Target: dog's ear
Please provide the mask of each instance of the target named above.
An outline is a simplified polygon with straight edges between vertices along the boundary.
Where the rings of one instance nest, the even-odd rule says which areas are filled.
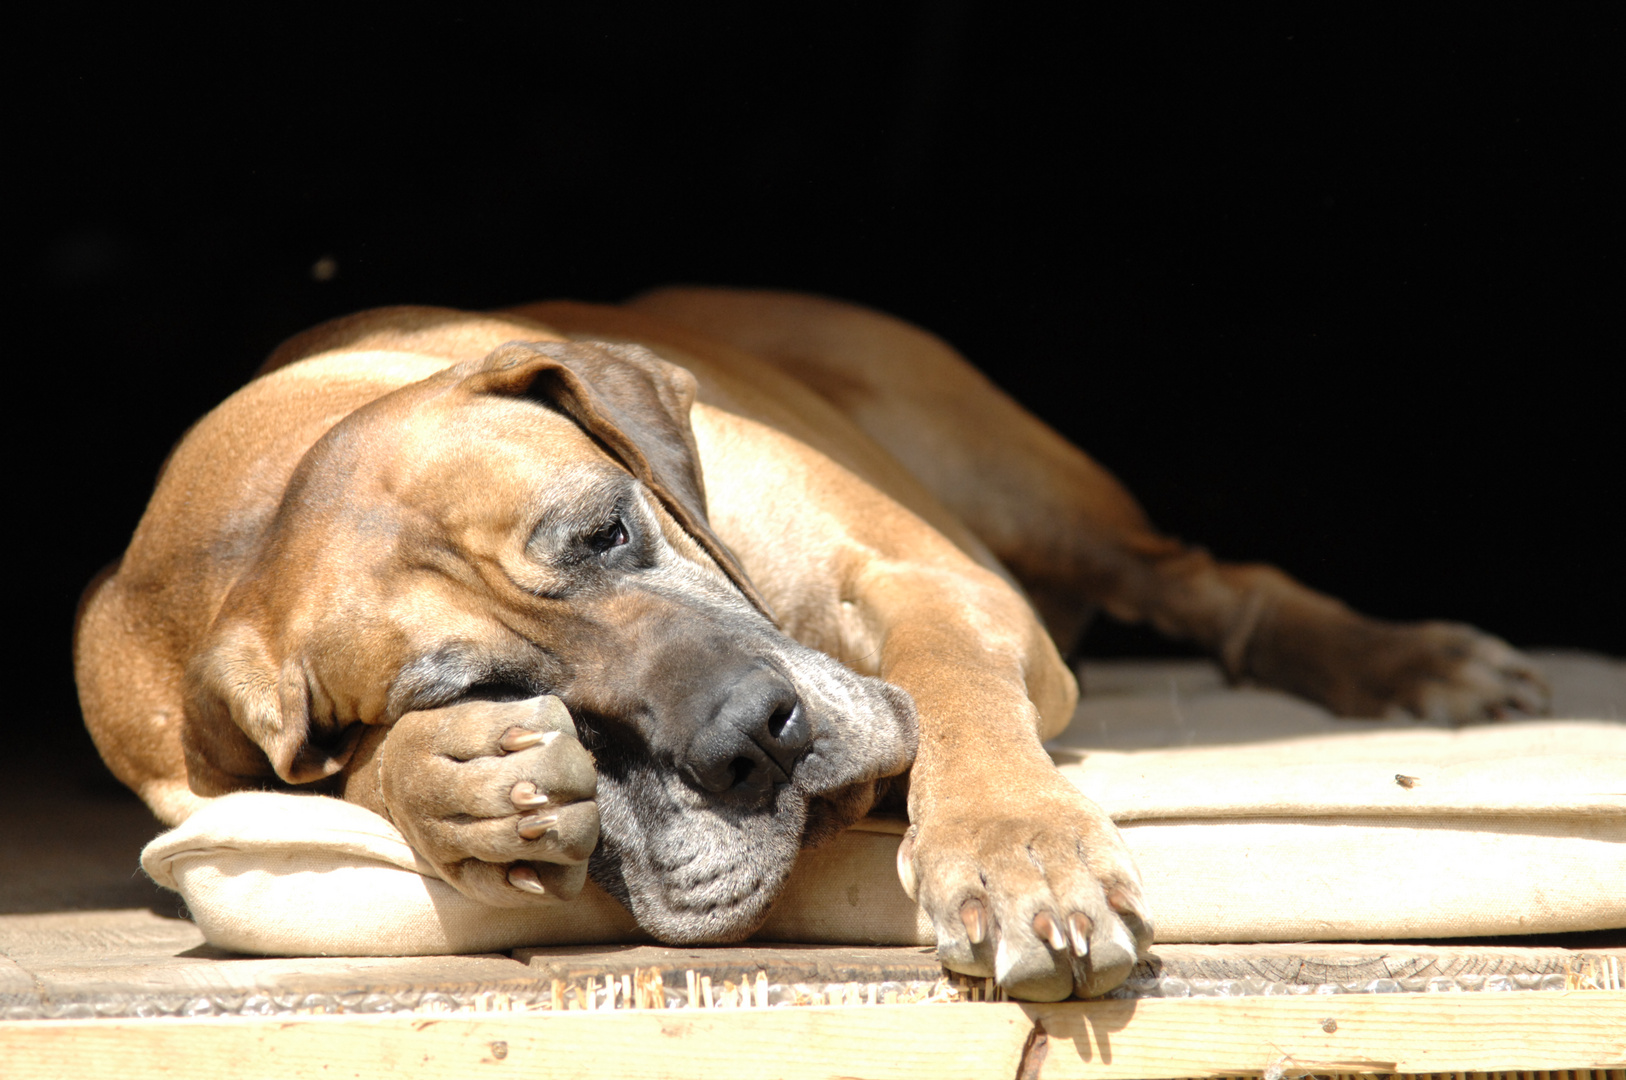
[[[186,674],[187,723],[182,736],[192,785],[201,794],[222,794],[239,786],[242,778],[265,778],[267,761],[277,778],[291,784],[307,784],[336,774],[347,764],[364,729],[359,723],[329,730],[312,720],[311,681],[302,660],[293,657],[278,664],[250,620],[228,614],[219,619]]]
[[[547,401],[563,411],[654,493],[663,506],[715,561],[752,604],[771,619],[771,613],[734,556],[712,530],[707,519],[704,481],[689,415],[697,393],[694,375],[639,345],[584,342],[543,342],[509,342],[490,353],[463,383],[472,392],[523,395]]]

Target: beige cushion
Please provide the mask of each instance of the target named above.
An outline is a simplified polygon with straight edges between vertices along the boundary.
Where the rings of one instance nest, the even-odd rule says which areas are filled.
[[[1062,771],[1118,821],[1141,866],[1160,941],[1300,941],[1530,934],[1626,926],[1626,724],[1618,721],[1538,721],[1457,729],[1336,722],[1290,698],[1202,685],[1202,672],[1192,665],[1154,665],[1127,672],[1087,701],[1072,729],[1050,747]],[[144,850],[143,865],[158,882],[181,892],[207,939],[221,948],[270,954],[387,955],[488,951],[526,945],[642,941],[627,911],[593,886],[571,904],[515,910],[480,906],[435,877],[388,822],[359,807],[317,796],[241,792],[215,801]],[[878,944],[931,944],[930,928],[895,879],[896,823],[870,821],[803,858],[758,940]],[[1137,721],[1153,743],[1191,743],[1157,749],[1084,750],[1116,698],[1118,746]],[[1172,699],[1156,685],[1167,676],[1188,683],[1175,726],[1144,723]],[[1621,674],[1611,661],[1594,661],[1594,674]]]
[[[152,841],[142,853],[142,865],[159,884],[180,892],[208,942],[228,950],[275,955],[389,956],[498,951],[525,945],[621,943],[649,940],[624,908],[590,882],[575,902],[519,909],[490,907],[466,897],[434,874],[389,822],[364,808],[327,797],[246,791],[217,799],[179,826]],[[930,927],[896,881],[895,855],[900,827],[882,822],[849,831],[828,847],[805,855],[759,938],[765,940],[861,943],[931,943]]]
[[[1320,736],[1251,745],[1091,754],[1062,770],[1113,815],[1138,859],[1163,941],[1220,942],[1426,938],[1541,933],[1626,926],[1626,724],[1551,721],[1449,731],[1427,730]]]

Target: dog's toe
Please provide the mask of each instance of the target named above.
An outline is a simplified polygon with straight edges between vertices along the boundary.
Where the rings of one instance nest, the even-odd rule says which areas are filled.
[[[545,697],[516,702],[475,701],[401,717],[385,744],[381,773],[385,805],[409,841],[450,883],[481,901],[509,906],[573,898],[585,884],[586,863],[598,841],[597,775],[592,758],[578,740],[568,712],[556,698]]]
[[[1118,831],[1098,808],[1059,783],[1036,800],[1029,814],[991,817],[968,805],[912,826],[899,853],[900,874],[935,924],[940,962],[953,971],[993,978],[1010,997],[1052,1002],[1072,995],[1099,996],[1122,983],[1132,969],[1139,951],[1150,945],[1152,931],[1134,865]]]
[[[1463,723],[1501,719],[1516,715],[1543,715],[1548,711],[1550,696],[1547,683],[1533,662],[1502,640],[1462,624],[1429,623],[1407,628],[1412,655],[1396,693],[1396,704],[1413,715],[1438,722]]]
[[[587,865],[562,865],[540,862],[493,863],[475,859],[465,859],[438,867],[441,877],[467,896],[494,907],[526,907],[538,904],[557,904],[577,898],[586,882]]]
[[[1151,944],[1151,924],[1135,910],[1124,910],[1095,927],[1084,950],[1075,949],[1073,965],[1076,991],[1080,997],[1097,997],[1118,986],[1127,979],[1135,964],[1139,953]]]

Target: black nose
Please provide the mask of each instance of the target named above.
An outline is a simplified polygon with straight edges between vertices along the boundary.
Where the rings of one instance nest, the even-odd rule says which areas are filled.
[[[793,687],[781,674],[765,668],[753,668],[725,689],[711,722],[699,729],[679,763],[697,785],[712,793],[735,792],[756,800],[767,796],[776,785],[788,782],[802,753],[811,742],[811,726]]]

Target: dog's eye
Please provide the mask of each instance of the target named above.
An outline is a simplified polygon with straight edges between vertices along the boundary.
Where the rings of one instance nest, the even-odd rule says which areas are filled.
[[[623,523],[618,519],[611,522],[588,537],[587,546],[596,554],[602,555],[612,549],[627,544],[630,538]]]

